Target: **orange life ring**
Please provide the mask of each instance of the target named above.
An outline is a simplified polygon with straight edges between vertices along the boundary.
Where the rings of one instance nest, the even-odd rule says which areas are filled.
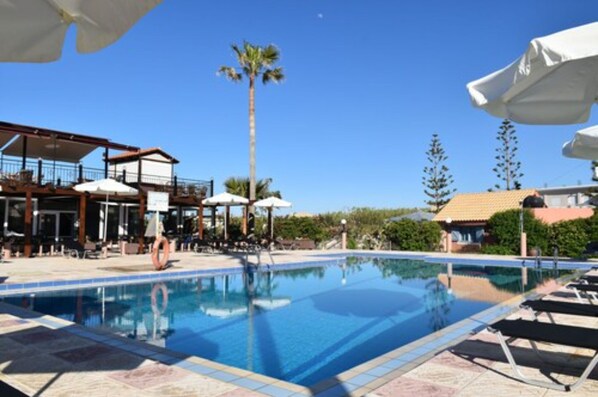
[[[156,283],[153,287],[151,293],[151,305],[153,313],[157,315],[160,315],[164,313],[168,305],[168,291],[166,285],[163,283]],[[162,303],[161,308],[158,308],[157,299],[157,294],[159,290],[162,292]]]
[[[161,270],[165,269],[166,265],[167,265],[170,251],[169,242],[165,237],[158,237],[153,244],[152,251],[151,255],[153,264],[156,270]],[[163,250],[163,254],[160,259],[160,249],[161,245]]]

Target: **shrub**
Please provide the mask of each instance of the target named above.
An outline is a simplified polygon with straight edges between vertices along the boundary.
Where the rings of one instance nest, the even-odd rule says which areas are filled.
[[[322,226],[318,223],[316,218],[298,217],[288,217],[284,218],[276,218],[274,222],[275,236],[285,239],[305,238],[314,240],[314,241],[319,242],[329,237],[328,235]]]
[[[499,245],[483,245],[481,248],[481,253],[483,254],[496,255],[510,255],[512,254],[512,250],[508,247],[503,246]]]
[[[495,242],[495,246],[501,246],[494,251],[505,254],[517,255],[520,251],[520,234],[519,230],[520,224],[520,210],[517,209],[500,212],[495,214],[488,220],[488,230],[492,238]],[[547,240],[547,234],[548,230],[547,225],[535,218],[529,210],[524,210],[523,215],[524,230],[527,235],[527,246],[530,248],[538,247],[545,253],[548,247]],[[493,249],[486,246],[485,251]]]
[[[439,244],[441,236],[441,228],[437,222],[418,222],[408,219],[404,219],[397,222],[391,222],[386,225],[384,229],[384,233],[388,239],[392,242],[393,246],[400,250],[417,251],[426,251],[435,250]]]
[[[549,237],[552,246],[558,247],[559,251],[559,255],[570,257],[578,257],[582,255],[588,243],[588,235],[584,227],[584,223],[577,220],[573,220],[571,221],[564,221],[556,223],[550,226]]]

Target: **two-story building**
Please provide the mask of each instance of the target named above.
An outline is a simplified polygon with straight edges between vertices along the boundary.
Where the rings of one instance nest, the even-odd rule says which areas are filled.
[[[200,200],[213,194],[213,181],[207,180],[178,178],[175,171],[176,159],[159,148],[143,149],[134,146],[112,142],[108,139],[4,122],[0,122],[0,218],[3,222],[0,233],[3,240],[12,242],[11,249],[29,256],[45,250],[48,246],[65,239],[90,240],[97,241],[103,239],[104,221],[107,220],[107,240],[130,239],[143,240],[147,195],[150,190],[168,192],[170,197],[170,209],[164,220],[167,232],[176,235],[190,234],[191,221],[200,214],[203,219],[204,209]],[[139,195],[130,197],[110,197],[107,215],[104,204],[105,197],[77,192],[73,188],[76,184],[108,177],[113,178],[138,189]],[[103,150],[104,168],[92,168],[83,165],[82,160],[95,150]]]

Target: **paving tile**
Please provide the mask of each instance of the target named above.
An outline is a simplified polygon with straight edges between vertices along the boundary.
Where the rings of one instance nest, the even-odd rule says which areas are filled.
[[[256,390],[257,392],[262,393],[269,396],[278,397],[288,397],[296,393],[296,392],[286,389],[282,388],[272,385],[267,385],[267,386],[260,388]]]
[[[100,357],[114,352],[116,351],[106,346],[100,345],[93,345],[67,350],[65,350],[53,353],[53,355],[72,364],[80,363]]]
[[[438,365],[430,363],[427,363],[412,370],[404,376],[414,379],[431,383],[438,385],[459,389],[463,387],[481,374],[470,371],[465,371],[459,368],[453,368],[442,365]]]
[[[356,376],[347,380],[346,382],[355,385],[359,386],[363,386],[377,379],[377,376],[370,375],[366,374],[360,374]]]
[[[188,375],[188,372],[177,368],[164,365],[159,363],[156,363],[143,366],[132,370],[122,371],[109,375],[110,378],[121,382],[133,387],[140,389],[144,389],[170,382],[173,382]]]
[[[248,390],[239,388],[234,389],[234,390],[226,392],[222,394],[218,395],[218,397],[261,397],[265,396],[263,394]]]
[[[267,385],[261,382],[247,378],[240,378],[233,380],[231,383],[235,384],[242,387],[252,390],[253,390],[267,386]]]
[[[214,396],[218,396],[235,390],[238,386],[215,380],[202,376],[188,376],[180,378],[144,389],[143,394],[148,394],[151,392],[153,396],[176,397],[199,396],[205,397]]]

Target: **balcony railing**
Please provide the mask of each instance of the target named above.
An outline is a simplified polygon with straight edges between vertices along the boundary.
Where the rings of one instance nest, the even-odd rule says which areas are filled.
[[[80,164],[72,164],[56,163],[49,161],[27,159],[24,170],[22,160],[0,157],[0,180],[7,183],[22,184],[35,184],[41,186],[48,186],[68,188],[80,183],[98,180],[105,178],[105,169],[86,167]],[[213,195],[211,181],[188,179],[175,176],[171,178],[157,175],[129,173],[123,171],[109,170],[107,176],[130,185],[152,185],[156,190],[168,192],[175,196],[186,197],[208,197]]]

